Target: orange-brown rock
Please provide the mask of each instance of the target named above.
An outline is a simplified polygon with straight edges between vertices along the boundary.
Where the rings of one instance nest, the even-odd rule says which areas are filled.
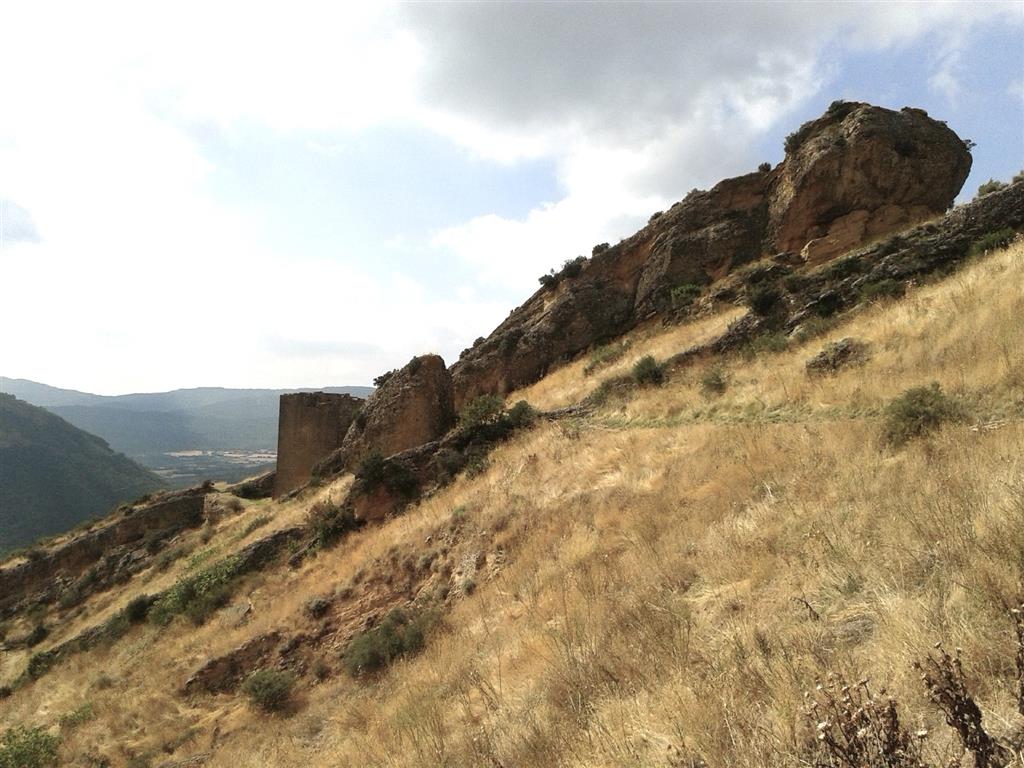
[[[932,119],[923,110],[906,108],[897,112],[860,103],[836,101],[823,116],[804,125],[787,140],[787,154],[771,196],[769,236],[779,251],[803,251],[809,260],[819,261],[843,253],[871,239],[912,225],[947,211],[971,169],[971,155],[965,143],[943,123]]]
[[[451,378],[443,360],[440,356],[430,354],[414,358],[403,368],[389,374],[367,401],[365,407],[349,428],[339,449],[326,460],[333,470],[345,468],[353,472],[364,459],[373,454],[388,456],[430,442],[445,434],[455,423]],[[324,472],[321,466],[316,473]]]
[[[489,337],[466,352],[451,368],[456,408],[480,394],[503,394],[541,378],[552,365],[628,331],[642,321],[672,309],[674,288],[707,285],[743,265],[780,252],[800,252],[811,261],[822,261],[946,211],[968,175],[972,159],[966,145],[952,130],[918,109],[888,110],[866,104],[835,102],[823,116],[804,125],[788,139],[786,159],[774,169],[725,180],[707,192],[695,191],[663,213],[656,214],[642,230],[608,249],[596,249],[593,258],[558,280],[552,279],[505,320]]]
[[[305,484],[311,478],[311,471],[315,464],[340,447],[347,431],[362,407],[364,401],[346,394],[315,392],[285,394],[280,396],[277,466],[273,482],[273,494],[276,498]]]

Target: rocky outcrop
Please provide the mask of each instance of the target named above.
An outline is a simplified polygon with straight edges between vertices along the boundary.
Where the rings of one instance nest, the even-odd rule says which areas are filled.
[[[888,110],[866,104],[837,102],[820,118],[803,125],[787,142],[786,159],[776,168],[723,181],[707,192],[695,191],[663,213],[656,214],[644,229],[610,248],[596,247],[592,258],[559,280],[553,279],[513,313],[486,339],[465,352],[451,370],[456,408],[480,394],[503,394],[542,378],[551,366],[626,332],[644,320],[672,310],[676,294],[715,282],[742,265],[782,252],[802,252],[806,260],[821,261],[946,211],[969,172],[971,160],[966,144],[949,128],[916,109]]]
[[[221,693],[234,691],[246,675],[263,665],[277,647],[281,638],[281,633],[275,630],[252,638],[225,655],[211,658],[186,681],[183,688],[183,693],[190,694],[198,692]]]
[[[827,344],[824,348],[805,363],[805,367],[809,375],[816,376],[828,375],[836,372],[842,368],[864,361],[868,358],[869,352],[867,344],[851,337],[845,337],[837,341]]]
[[[276,471],[271,471],[226,487],[227,492],[243,499],[254,500],[268,498],[272,496],[276,478]]]
[[[88,594],[125,580],[146,565],[153,552],[159,551],[165,541],[185,529],[199,527],[204,521],[205,498],[210,489],[201,487],[156,496],[148,502],[125,508],[87,530],[49,548],[33,550],[27,560],[0,570],[0,617],[8,616],[23,602],[51,603],[63,595],[84,597]]]
[[[819,261],[842,253],[865,242],[944,213],[949,208],[971,169],[971,156],[966,146],[946,124],[933,120],[923,110],[906,108],[898,112],[856,103],[835,102],[821,118],[806,124],[789,138],[786,159],[782,165],[771,197],[769,237],[778,251],[801,251],[808,260]]]
[[[436,355],[424,355],[413,359],[403,368],[386,375],[346,434],[340,448],[317,466],[315,474],[328,476],[344,469],[355,471],[364,459],[374,454],[388,456],[434,440],[445,434],[455,423],[451,378],[442,358]]]
[[[346,394],[315,392],[281,395],[278,428],[277,467],[273,482],[273,494],[276,498],[305,484],[310,478],[313,465],[341,446],[345,435],[365,401]]]

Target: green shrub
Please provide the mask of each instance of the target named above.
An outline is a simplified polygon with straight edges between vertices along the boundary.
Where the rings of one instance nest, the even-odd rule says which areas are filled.
[[[264,669],[252,673],[244,682],[241,689],[254,705],[266,712],[276,712],[285,708],[289,702],[295,679],[293,675],[285,671],[272,669]]]
[[[768,162],[762,162],[758,167],[758,171],[762,173],[766,173],[771,171],[773,166]]]
[[[305,607],[306,612],[311,618],[318,619],[325,615],[331,605],[331,601],[324,597],[315,597],[306,602]]]
[[[664,383],[665,377],[665,369],[663,364],[659,364],[653,356],[648,355],[638,360],[634,365],[632,369],[632,377],[637,384],[644,385],[648,384],[655,385],[660,385]]]
[[[1024,169],[1016,174],[1012,178],[1012,183],[1017,183],[1024,180]]]
[[[751,309],[754,313],[761,317],[767,317],[771,315],[780,307],[782,300],[782,294],[776,286],[772,285],[757,285],[748,288],[748,302]]]
[[[552,268],[547,274],[541,275],[538,280],[542,287],[551,288],[557,286],[559,279]]]
[[[322,500],[312,505],[307,515],[306,526],[312,535],[313,544],[320,548],[327,548],[337,542],[344,534],[357,528],[358,524],[351,509],[345,508],[326,500]]]
[[[506,412],[505,417],[513,429],[518,429],[529,426],[535,421],[537,414],[535,409],[525,400],[519,400]]]
[[[568,260],[564,262],[560,273],[563,278],[575,278],[581,274],[587,261],[586,257],[579,256],[574,259]]]
[[[59,717],[59,723],[62,729],[73,729],[80,725],[93,719],[95,715],[94,708],[90,702],[86,702],[74,710]]]
[[[981,255],[990,251],[1001,249],[1010,245],[1017,233],[1011,228],[1007,227],[989,233],[978,239],[971,246],[969,252],[971,256]]]
[[[432,618],[428,613],[421,613],[411,616],[404,611],[396,608],[390,611],[379,625],[354,637],[345,652],[344,661],[347,671],[353,676],[375,672],[384,668],[397,658],[417,652],[423,647],[426,633]]]
[[[138,623],[142,621],[146,618],[153,603],[153,599],[148,595],[143,594],[132,599],[123,610],[124,615],[130,623]]]
[[[775,333],[761,334],[751,339],[742,349],[743,357],[748,361],[755,359],[758,355],[765,354],[777,354],[783,352],[788,348],[789,340],[785,334],[780,332]]]
[[[43,641],[49,634],[48,628],[42,624],[37,624],[26,637],[25,642],[26,646],[31,648]]]
[[[905,283],[891,279],[884,279],[863,286],[860,291],[860,296],[863,301],[871,301],[888,298],[900,298],[904,296],[906,291]]]
[[[946,422],[960,420],[963,416],[963,410],[957,402],[944,394],[936,381],[930,385],[908,389],[888,404],[886,409],[883,436],[887,443],[898,446],[933,431]]]
[[[40,728],[15,727],[6,730],[0,742],[0,768],[39,768],[56,765],[59,737],[50,735]]]
[[[688,283],[674,287],[670,293],[671,304],[673,309],[682,309],[691,306],[701,294],[702,288],[698,285]]]
[[[244,538],[258,529],[264,526],[273,520],[273,516],[268,514],[262,514],[247,523],[245,527],[234,537],[236,541],[238,541]]]
[[[1001,190],[1009,186],[1005,183],[991,178],[988,181],[980,185],[976,197],[982,197]]]
[[[594,245],[592,249],[592,256],[596,256],[610,249],[610,244],[606,242]],[[1024,175],[1024,172],[1021,173]]]
[[[504,405],[503,399],[499,395],[488,394],[479,396],[469,401],[462,409],[459,414],[459,424],[461,428],[468,429],[483,424],[496,421],[502,413]]]
[[[153,604],[148,614],[150,621],[162,626],[166,625],[177,615],[185,613],[196,623],[203,623],[213,611],[222,606],[230,594],[229,586],[240,573],[240,561],[238,557],[233,556],[218,562],[199,572],[181,578]]]
[[[794,336],[796,343],[803,343],[823,335],[831,330],[838,324],[834,317],[816,317],[809,318],[800,324]]]
[[[700,380],[701,388],[705,394],[715,396],[720,395],[726,391],[728,383],[726,372],[722,366],[716,365],[706,370]]]
[[[599,346],[591,352],[588,363],[582,371],[585,376],[590,375],[597,370],[622,358],[631,345],[627,342]]]

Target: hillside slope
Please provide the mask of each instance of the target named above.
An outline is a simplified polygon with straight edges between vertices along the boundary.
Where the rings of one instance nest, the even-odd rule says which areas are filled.
[[[959,744],[911,663],[928,655],[934,642],[961,648],[967,686],[989,731],[1012,742],[1019,727],[1013,622],[1006,608],[1020,603],[1024,541],[1024,293],[1024,245],[1018,241],[933,284],[904,285],[905,297],[879,296],[791,334],[762,337],[732,354],[697,358],[658,384],[612,389],[594,406],[521,430],[456,481],[393,519],[345,534],[339,544],[291,553],[232,580],[218,610],[194,614],[201,624],[151,610],[148,624],[117,624],[129,602],[142,595],[184,594],[181,585],[212,578],[250,545],[303,526],[325,533],[321,512],[346,494],[353,478],[346,474],[281,502],[255,501],[175,540],[175,556],[66,613],[54,608],[42,617],[52,634],[33,649],[12,642],[0,665],[0,681],[16,688],[0,705],[4,724],[59,728],[61,764],[257,766],[770,766],[814,765],[816,718],[805,715],[805,693],[832,673],[889,692],[906,727],[923,731],[924,765],[950,765]],[[646,324],[622,339],[619,359],[603,351],[567,364],[507,398],[549,409],[574,403],[650,355],[661,359],[720,332],[737,314],[729,305],[675,325]],[[354,640],[395,608],[423,618],[423,646],[373,673],[358,673]],[[910,439],[885,438],[903,392],[938,382],[944,419]],[[290,704],[279,714],[264,714],[240,693],[238,681],[260,666],[288,669],[298,681]],[[804,364],[827,345],[848,336],[864,344],[854,363],[812,376]],[[99,624],[119,628],[110,641],[75,646],[56,661],[29,663]],[[23,637],[32,624],[23,616],[8,622],[7,638]]]
[[[113,450],[101,439],[77,428],[55,415],[6,394],[0,394],[0,551],[28,544],[40,537],[67,530],[87,519],[107,513],[120,502],[132,499],[164,486],[159,478]]]

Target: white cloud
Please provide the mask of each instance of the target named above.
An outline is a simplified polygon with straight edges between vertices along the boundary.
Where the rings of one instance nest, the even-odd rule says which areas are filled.
[[[452,353],[502,320],[510,307],[494,296],[525,295],[539,274],[599,242],[625,235],[686,190],[756,166],[749,145],[818,92],[842,46],[869,51],[904,45],[937,28],[951,35],[996,14],[1020,14],[1018,3],[827,5],[730,4],[502,4],[175,3],[164,7],[134,2],[6,4],[0,34],[0,195],[31,214],[40,242],[6,243],[0,258],[5,277],[0,315],[3,373],[104,392],[204,384],[259,386],[359,383],[423,350]],[[346,138],[390,121],[428,129],[483,157],[506,163],[539,157],[553,160],[563,193],[517,219],[488,214],[437,233],[432,243],[476,268],[480,282],[459,285],[440,300],[400,275],[383,275],[366,255],[338,246],[339,258],[328,261],[274,251],[267,244],[260,213],[216,195],[211,181],[218,171],[197,143],[194,127],[215,124],[228,141],[253,125],[326,152]],[[953,47],[937,73],[934,87],[953,87],[959,48]],[[415,244],[394,237],[387,245],[394,253],[415,253]]]

